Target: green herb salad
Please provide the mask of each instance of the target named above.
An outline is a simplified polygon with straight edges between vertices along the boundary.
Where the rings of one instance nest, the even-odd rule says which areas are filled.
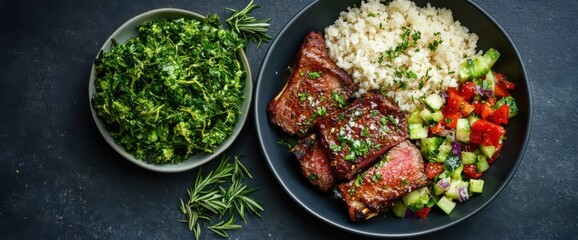
[[[217,15],[210,15],[201,20],[189,19],[167,19],[153,20],[138,26],[138,36],[130,39],[124,45],[113,40],[110,51],[100,53],[95,62],[95,92],[91,100],[98,117],[102,120],[115,142],[136,158],[152,164],[174,164],[179,163],[198,153],[211,153],[225,140],[230,136],[239,116],[243,95],[244,81],[247,75],[237,57],[237,52],[246,46],[246,41],[235,32],[223,28]]]

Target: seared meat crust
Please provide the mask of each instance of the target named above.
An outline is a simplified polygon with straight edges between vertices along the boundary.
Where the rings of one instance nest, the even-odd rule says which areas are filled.
[[[331,162],[336,178],[340,180],[349,180],[358,172],[363,170],[370,166],[377,158],[388,150],[408,137],[407,122],[405,113],[395,104],[378,92],[372,92],[363,95],[345,108],[333,114],[322,119],[318,124],[318,131],[322,146],[325,148],[327,155]]]
[[[329,57],[323,37],[320,33],[312,32],[305,37],[287,82],[283,89],[270,103],[267,110],[272,123],[280,127],[289,134],[300,137],[307,137],[311,127],[315,125],[320,118],[346,105],[348,100],[356,90],[353,80],[346,72],[338,67]]]
[[[299,161],[299,166],[302,173],[309,181],[312,184],[316,186],[321,190],[327,192],[331,190],[336,182],[331,169],[329,161],[323,148],[319,147],[319,142],[316,136],[313,134],[302,140],[300,144],[295,147],[292,151]]]
[[[347,205],[349,216],[351,221],[356,221],[368,219],[376,215],[381,211],[388,207],[392,206],[396,199],[403,197],[413,190],[418,189],[427,185],[428,181],[424,168],[424,163],[420,151],[410,142],[406,140],[394,147],[385,155],[381,159],[378,163],[364,172],[359,174],[356,179],[338,185],[338,189]]]

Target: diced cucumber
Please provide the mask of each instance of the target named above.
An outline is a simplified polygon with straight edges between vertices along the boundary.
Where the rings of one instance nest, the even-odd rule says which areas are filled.
[[[443,117],[443,113],[439,112],[441,111],[435,111],[437,112],[433,112],[430,116],[431,120],[435,122],[437,122],[441,121]]]
[[[449,184],[451,183],[451,179],[448,177],[441,177],[433,186],[434,195],[436,195],[437,196],[442,194],[449,189]]]
[[[445,162],[445,161],[450,154],[451,150],[451,143],[448,139],[444,139],[444,140],[437,150],[437,153],[435,157],[431,159],[430,160],[430,161],[437,162],[441,162],[441,163]]]
[[[438,154],[438,149],[443,142],[444,142],[444,138],[438,137],[432,137],[428,138],[423,138],[419,141],[421,141],[421,152],[425,157],[428,161],[434,161]]]
[[[458,71],[458,79],[460,82],[464,82],[468,80],[471,76],[471,69],[473,69],[473,63],[472,59],[467,59],[460,67]]]
[[[444,139],[443,143],[440,145],[438,149],[440,153],[450,154],[452,148],[450,140],[446,139]]]
[[[424,108],[424,109],[420,111],[419,116],[427,123],[431,123],[432,120],[431,119],[432,111],[427,108]]]
[[[482,80],[481,85],[482,89],[486,91],[492,91],[492,93],[496,90],[494,89],[495,85],[493,79],[492,81],[493,77],[493,73],[491,71],[485,76],[492,76],[491,78],[486,77],[486,79]]]
[[[470,124],[468,119],[463,118],[459,118],[457,122],[456,129],[456,140],[465,143],[469,143],[470,139]]]
[[[480,117],[478,116],[474,113],[473,113],[469,115],[468,118],[468,119],[470,126],[472,126],[474,122],[478,121],[479,119],[480,121]]]
[[[485,52],[483,56],[486,62],[490,68],[496,63],[500,56],[500,53],[495,49],[494,48],[490,48],[489,50]]]
[[[413,111],[408,118],[408,124],[422,124],[424,123],[422,118],[419,115],[419,111]]]
[[[424,101],[427,106],[433,111],[435,112],[440,110],[444,103],[444,99],[440,96],[437,94],[432,94],[427,97],[426,97]]]
[[[409,138],[413,140],[425,138],[427,138],[428,135],[428,131],[426,127],[425,127],[421,124],[409,124],[408,128],[409,132]]]
[[[407,208],[401,200],[397,200],[399,201],[396,201],[394,206],[393,206],[392,210],[395,216],[400,217],[398,218],[403,218],[405,217],[405,213]]]
[[[463,151],[461,153],[461,159],[463,164],[475,164],[477,161],[477,154],[473,152],[469,152]]]
[[[428,108],[424,108],[421,112],[420,110],[419,116],[425,121],[425,123],[429,124],[434,122],[438,122],[443,118],[443,114],[439,111],[433,112],[429,109]]]
[[[483,189],[484,181],[481,179],[470,179],[469,182],[469,191],[475,193],[482,193]]]
[[[445,161],[444,160],[444,164],[445,168],[451,172],[452,172],[456,169],[462,164],[459,158],[460,157],[458,157],[454,155],[449,155]]]
[[[487,156],[481,155],[478,156],[478,161],[476,163],[477,171],[480,172],[484,172],[489,168],[489,164],[486,157]]]
[[[493,72],[491,71],[489,71],[486,75],[485,73],[485,78],[486,79],[482,80],[481,85],[482,89],[488,91],[488,90],[492,91],[492,94],[495,90],[495,86],[496,80]]]
[[[410,210],[415,211],[416,211],[423,208],[429,201],[429,191],[427,187],[424,187],[417,190],[415,190],[411,192],[402,198],[403,202]]]
[[[458,200],[459,198],[459,188],[462,187],[466,187],[467,190],[469,183],[461,180],[453,180],[450,183],[450,185],[449,189],[445,192],[445,196],[452,199]]]
[[[463,82],[470,78],[474,78],[476,79],[488,73],[491,69],[491,68],[498,59],[500,55],[498,51],[492,48],[491,48],[482,55],[476,55],[471,59],[467,59],[460,67],[458,74],[458,79]]]
[[[443,194],[445,191],[445,189],[441,187],[437,184],[434,184],[433,187],[434,196],[435,195],[437,196]]]
[[[452,212],[456,205],[457,204],[450,199],[444,196],[442,196],[436,204],[439,208],[447,214],[449,215]]]
[[[487,146],[483,145],[479,145],[478,147],[483,154],[487,157],[490,158],[497,152],[497,148],[495,146],[489,145]]]
[[[461,174],[463,170],[463,164],[460,164],[458,167],[451,172],[451,179],[457,180],[461,180],[462,179]]]
[[[495,105],[494,104],[494,109],[497,109],[503,105],[506,104],[509,106],[509,112],[508,117],[511,118],[517,115],[519,110],[515,100],[512,96],[506,96],[497,101]]]

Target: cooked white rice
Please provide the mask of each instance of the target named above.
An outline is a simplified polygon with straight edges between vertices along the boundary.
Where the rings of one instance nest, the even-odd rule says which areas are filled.
[[[335,23],[325,29],[325,37],[330,56],[337,65],[349,73],[359,87],[356,97],[368,91],[381,89],[403,109],[409,112],[422,104],[422,99],[433,93],[439,94],[448,88],[457,86],[457,71],[461,63],[476,53],[476,47],[478,36],[471,32],[458,21],[454,21],[451,10],[433,7],[429,4],[423,8],[417,7],[413,2],[406,0],[395,0],[386,6],[377,0],[363,1],[360,6],[341,13]],[[402,41],[402,35],[408,26],[412,35],[416,32],[421,33],[421,38],[417,40],[415,46],[409,47],[398,56],[394,58],[384,57],[384,53],[390,50],[394,50]],[[436,50],[431,51],[429,45],[436,40],[441,41]],[[409,35],[408,42],[414,41]],[[401,71],[403,76],[399,77]]]

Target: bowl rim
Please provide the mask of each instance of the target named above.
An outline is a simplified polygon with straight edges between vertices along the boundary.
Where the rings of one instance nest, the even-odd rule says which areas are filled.
[[[478,208],[467,214],[440,226],[422,231],[418,231],[405,234],[382,234],[364,231],[344,226],[329,219],[321,215],[311,208],[306,205],[304,201],[296,196],[287,185],[271,162],[271,156],[268,155],[267,150],[262,138],[263,134],[261,127],[260,129],[259,110],[266,109],[260,106],[259,101],[261,89],[261,84],[264,80],[262,79],[265,72],[264,64],[269,62],[272,57],[272,51],[279,43],[279,36],[285,35],[288,30],[288,26],[293,25],[301,16],[305,14],[312,8],[324,0],[315,0],[302,9],[287,22],[272,42],[262,62],[256,81],[254,104],[254,119],[258,136],[259,143],[263,156],[266,158],[267,164],[278,182],[289,196],[309,213],[313,215],[332,226],[346,231],[365,236],[376,237],[389,237],[393,238],[412,237],[420,236],[433,233],[453,226],[469,218],[480,211],[492,201],[496,196],[500,194],[505,187],[511,180],[517,171],[524,157],[530,137],[532,125],[532,103],[531,90],[526,69],[519,52],[516,46],[509,35],[504,29],[487,11],[471,0],[464,1],[472,6],[490,20],[504,36],[514,51],[516,57],[520,63],[521,70],[524,81],[523,82],[528,91],[528,114],[527,123],[524,127],[526,130],[518,158],[503,182],[489,198]]]
[[[133,163],[143,168],[157,172],[168,173],[182,172],[196,168],[210,161],[218,156],[231,146],[242,130],[250,113],[250,106],[252,101],[253,89],[253,79],[248,59],[243,49],[237,50],[237,58],[241,64],[241,68],[247,73],[244,78],[243,97],[240,108],[241,112],[233,130],[229,136],[211,154],[201,153],[195,155],[177,164],[153,164],[137,159],[133,156],[124,150],[124,148],[115,142],[94,109],[92,102],[93,95],[96,90],[94,86],[95,76],[95,65],[93,60],[88,85],[88,99],[93,119],[101,135],[112,148],[123,157]],[[139,14],[131,18],[118,27],[104,42],[96,55],[95,59],[103,52],[109,50],[113,39],[125,32],[145,22],[156,19],[174,19],[183,18],[201,20],[205,18],[205,16],[192,11],[176,8],[157,8]]]

